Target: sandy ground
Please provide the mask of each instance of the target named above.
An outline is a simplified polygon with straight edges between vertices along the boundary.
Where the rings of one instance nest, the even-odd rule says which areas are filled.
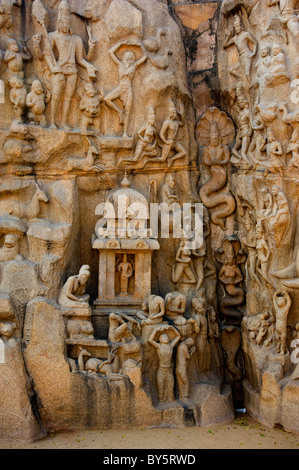
[[[156,428],[150,429],[142,428],[127,430],[110,430],[106,431],[90,430],[78,432],[53,434],[42,440],[32,444],[10,443],[0,444],[0,449],[281,449],[299,449],[299,434],[288,433],[280,429],[271,429],[258,424],[246,415],[239,414],[232,424],[226,425],[197,428]]]

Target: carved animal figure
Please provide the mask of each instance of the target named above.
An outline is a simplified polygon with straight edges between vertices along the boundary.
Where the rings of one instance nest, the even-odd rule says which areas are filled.
[[[73,339],[82,337],[83,336],[89,336],[93,337],[94,331],[92,324],[88,321],[78,320],[69,320],[67,324],[67,330],[69,337]]]
[[[11,322],[1,322],[0,325],[0,337],[10,338],[13,334],[16,328],[16,327],[15,323]]]
[[[76,170],[81,171],[89,171],[93,170],[102,171],[106,168],[102,165],[96,165],[94,164],[95,160],[95,155],[96,157],[99,153],[98,151],[94,146],[90,146],[88,150],[87,154],[85,158],[73,157],[67,159],[66,163],[66,167],[68,171]]]
[[[89,373],[98,373],[99,366],[100,366],[103,361],[99,359],[95,358],[91,358],[87,360],[85,364],[85,370]]]
[[[0,214],[4,213],[18,217],[22,219],[30,220],[38,218],[40,211],[40,202],[48,203],[49,200],[45,192],[41,190],[39,186],[35,183],[36,190],[30,202],[26,203],[21,201],[9,199],[0,202]]]

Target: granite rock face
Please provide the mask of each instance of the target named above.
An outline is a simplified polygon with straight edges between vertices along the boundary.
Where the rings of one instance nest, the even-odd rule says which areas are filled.
[[[288,13],[280,3],[267,6],[259,2],[174,2],[154,0],[45,0],[8,1],[0,12],[0,293],[0,387],[3,391],[0,406],[0,439],[40,439],[46,432],[97,427],[103,429],[134,426],[198,426],[231,422],[235,408],[245,406],[259,421],[297,431],[298,373],[296,353],[299,320],[296,307],[298,284],[296,211],[297,134],[296,125],[296,65],[297,17]]]

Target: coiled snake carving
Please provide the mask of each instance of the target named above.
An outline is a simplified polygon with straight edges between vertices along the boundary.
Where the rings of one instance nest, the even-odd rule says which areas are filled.
[[[234,197],[229,191],[221,192],[226,186],[228,181],[227,174],[224,166],[228,164],[230,159],[230,152],[228,146],[233,140],[235,133],[234,126],[230,118],[223,112],[216,108],[209,108],[204,115],[199,121],[197,127],[197,140],[204,146],[203,163],[210,168],[211,177],[209,181],[202,186],[200,190],[200,196],[203,203],[208,209],[215,209],[211,215],[211,220],[214,224],[219,225],[225,232],[226,228],[226,218],[233,214],[236,208],[236,203]]]

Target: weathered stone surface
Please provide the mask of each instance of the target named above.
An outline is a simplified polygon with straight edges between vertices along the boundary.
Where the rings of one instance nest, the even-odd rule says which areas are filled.
[[[19,1],[7,2],[5,11],[0,10],[0,76],[6,90],[0,100],[0,363],[5,350],[9,361],[0,365],[0,389],[9,377],[8,390],[0,404],[0,437],[17,438],[24,427],[24,439],[35,439],[50,431],[99,427],[103,429],[130,426],[199,426],[230,422],[234,408],[246,407],[253,416],[269,426],[282,425],[286,430],[297,431],[299,318],[297,309],[299,280],[297,221],[298,122],[296,86],[299,21],[296,11],[288,11],[284,2],[240,1],[88,0],[25,0],[21,6]],[[203,232],[195,223],[199,203],[203,203]]]

